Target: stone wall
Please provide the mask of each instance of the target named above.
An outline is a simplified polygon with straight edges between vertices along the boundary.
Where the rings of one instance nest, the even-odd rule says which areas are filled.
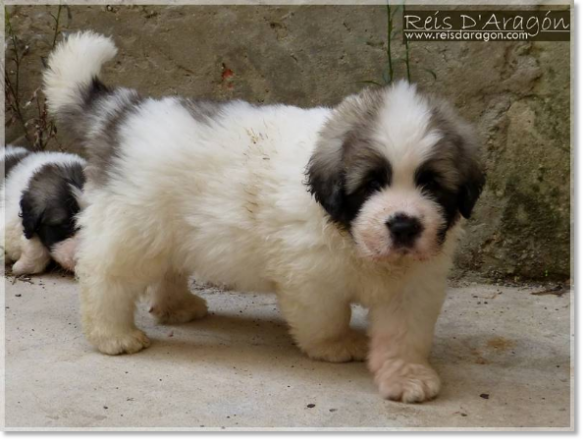
[[[129,86],[151,95],[182,94],[219,99],[239,98],[260,103],[285,102],[302,106],[321,104],[333,105],[346,95],[358,91],[370,82],[382,83],[387,70],[387,16],[385,6],[161,6],[74,6],[61,10],[60,29],[66,32],[88,28],[113,36],[120,49],[118,59],[107,67],[104,77],[107,82]],[[511,276],[541,279],[566,278],[570,271],[570,196],[571,192],[570,103],[570,46],[562,42],[429,42],[410,43],[410,59],[413,80],[453,101],[464,115],[476,124],[484,141],[489,171],[488,183],[457,258],[458,268],[493,276]],[[8,8],[13,31],[28,48],[20,69],[21,105],[25,106],[33,91],[40,86],[42,57],[48,55],[53,39],[57,6],[13,6]],[[63,132],[48,147],[76,151]],[[15,121],[6,130],[6,140],[10,142],[22,135],[22,127]],[[403,57],[405,48],[398,37],[390,45],[397,57]],[[405,75],[404,62],[394,61],[398,78]],[[14,63],[9,52],[7,58],[8,76],[14,76]],[[23,109],[27,119],[37,111],[33,104]]]

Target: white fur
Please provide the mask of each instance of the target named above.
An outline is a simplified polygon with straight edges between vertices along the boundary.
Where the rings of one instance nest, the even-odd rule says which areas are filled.
[[[308,193],[304,173],[322,128],[332,111],[325,108],[303,109],[282,105],[259,107],[236,101],[223,108],[221,117],[207,123],[197,122],[176,98],[150,99],[125,121],[118,135],[120,142],[116,170],[105,184],[86,184],[87,207],[79,217],[81,228],[77,270],[80,279],[83,323],[88,340],[105,354],[133,353],[149,345],[148,337],[133,324],[135,302],[146,289],[152,300],[151,312],[163,322],[184,322],[206,314],[205,301],[188,295],[187,276],[193,273],[203,279],[245,291],[276,292],[282,312],[299,347],[313,358],[334,361],[363,360],[368,352],[367,339],[349,328],[350,303],[360,303],[371,310],[369,364],[381,392],[388,398],[413,402],[430,399],[439,392],[440,380],[427,361],[435,325],[445,294],[445,283],[459,228],[450,229],[443,247],[433,247],[423,234],[417,253],[390,259],[391,243],[377,242],[383,234],[375,232],[390,214],[399,210],[425,218],[429,236],[439,228],[438,209],[415,189],[414,168],[423,161],[437,134],[425,132],[430,112],[411,87],[401,84],[387,93],[397,95],[401,105],[387,105],[379,123],[378,138],[396,164],[397,189],[385,191],[367,201],[355,230],[357,247],[350,234],[328,221],[325,211]],[[71,45],[65,44],[51,62],[51,69],[61,73],[72,62],[97,64],[115,52],[99,38],[95,47],[107,47],[107,55],[93,61],[93,42],[87,42],[87,56],[77,47],[79,38]],[[55,106],[61,99],[54,88],[47,91]],[[65,77],[49,79],[47,85],[61,84]],[[68,81],[78,82],[74,74],[67,74]],[[76,100],[65,93],[65,101]]]
[[[76,252],[78,245],[78,237],[79,236],[75,235],[71,237],[54,245],[51,251],[51,257],[62,267],[70,272],[74,272],[75,268],[76,260]]]
[[[34,237],[29,240],[22,235],[18,244],[20,247],[20,254],[18,260],[13,264],[12,271],[14,275],[36,274],[43,272],[46,267],[49,263],[51,258],[49,251],[41,242],[38,237]]]
[[[45,71],[44,80],[44,87],[50,112],[55,113],[65,106],[81,106],[80,90],[88,85],[99,72],[101,65],[116,56],[117,49],[111,40],[103,36],[90,32],[71,34],[67,40],[67,45],[59,45],[51,54],[49,58],[49,64],[53,69]],[[78,57],[83,54],[83,61]]]
[[[431,110],[425,98],[417,93],[416,86],[400,80],[392,88],[387,91],[387,98],[379,115],[379,122],[376,134],[378,142],[394,165],[398,162],[402,162],[401,167],[397,168],[404,176],[411,177],[409,166],[416,167],[430,153],[433,146],[439,139],[439,134],[427,131],[431,115]]]
[[[34,174],[42,167],[47,164],[85,164],[84,160],[73,154],[58,152],[39,152],[31,154],[23,159],[15,166],[2,184],[2,189],[5,198],[0,202],[0,233],[4,239],[4,253],[8,262],[14,262],[13,270],[14,274],[30,274],[42,272],[50,261],[51,255],[36,237],[29,240],[24,236],[22,221],[20,215],[20,200]],[[75,253],[71,247],[59,248],[58,259],[66,264],[66,268],[70,268],[69,264],[74,260],[73,256],[67,256],[67,253]],[[16,153],[26,151],[23,147],[8,147],[3,151],[2,162],[7,157]]]
[[[18,154],[27,152],[27,149],[22,147],[10,146],[6,146],[6,148],[1,152],[0,153],[0,161],[3,162],[9,157]]]

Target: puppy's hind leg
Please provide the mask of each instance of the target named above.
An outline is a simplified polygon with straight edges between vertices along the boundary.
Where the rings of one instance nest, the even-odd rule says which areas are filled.
[[[38,237],[34,237],[29,240],[22,236],[21,243],[21,254],[19,258],[12,268],[12,272],[16,275],[35,274],[43,272],[49,263],[51,258],[48,250],[41,242]]]
[[[159,323],[170,324],[177,324],[189,322],[204,317],[208,312],[206,301],[198,296],[191,293],[188,286],[188,276],[178,273],[169,270],[162,279],[157,283],[148,288],[148,294],[150,298],[150,307],[149,312],[156,317]]]
[[[335,362],[362,361],[366,359],[368,348],[368,340],[365,334],[351,329],[349,325],[351,317],[350,303],[338,298],[315,295],[313,303],[307,302],[306,298],[302,299],[296,294],[279,294],[280,310],[288,323],[293,338],[302,351],[314,359]]]

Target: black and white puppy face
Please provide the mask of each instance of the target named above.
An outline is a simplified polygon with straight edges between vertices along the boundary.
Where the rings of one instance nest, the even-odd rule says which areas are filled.
[[[391,87],[366,90],[357,95],[346,98],[336,109],[320,135],[320,140],[307,169],[309,189],[334,222],[349,230],[361,255],[372,260],[394,260],[405,255],[420,260],[428,259],[439,252],[449,230],[462,216],[468,219],[484,185],[484,172],[480,160],[479,147],[473,132],[445,102],[417,93],[415,86],[401,82]]]
[[[75,235],[76,230],[75,217],[80,210],[79,201],[79,196],[85,180],[81,164],[74,163],[68,164],[55,164],[51,163],[43,166],[33,175],[27,188],[23,193],[20,202],[22,221],[24,234],[27,239],[37,236],[46,248],[53,252],[62,243]]]

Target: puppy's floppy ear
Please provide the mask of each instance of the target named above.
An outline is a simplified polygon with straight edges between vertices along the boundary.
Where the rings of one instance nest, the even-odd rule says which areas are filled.
[[[36,206],[29,192],[24,192],[20,200],[20,205],[22,222],[24,234],[27,239],[33,238],[36,234],[43,218],[44,210]]]
[[[455,138],[455,142],[458,150],[458,157],[457,161],[461,176],[461,180],[458,193],[458,205],[459,211],[464,218],[469,219],[476,203],[483,190],[486,179],[485,168],[481,157],[480,146],[477,136],[469,126],[460,126],[460,130]]]
[[[334,221],[340,222],[343,218],[343,203],[344,197],[343,170],[341,158],[342,153],[340,149],[333,148],[329,149],[317,149],[313,154],[306,169],[307,183],[310,192],[326,211]]]
[[[439,129],[447,143],[452,146],[451,153],[451,160],[460,175],[457,197],[458,210],[464,218],[469,219],[485,184],[485,171],[479,139],[473,127],[459,117],[451,105],[441,99],[432,98],[434,106],[432,117],[433,125]]]
[[[467,219],[471,218],[472,211],[482,191],[485,184],[485,174],[482,167],[476,164],[468,171],[468,175],[464,182],[460,185],[458,196],[458,205],[461,215]]]

